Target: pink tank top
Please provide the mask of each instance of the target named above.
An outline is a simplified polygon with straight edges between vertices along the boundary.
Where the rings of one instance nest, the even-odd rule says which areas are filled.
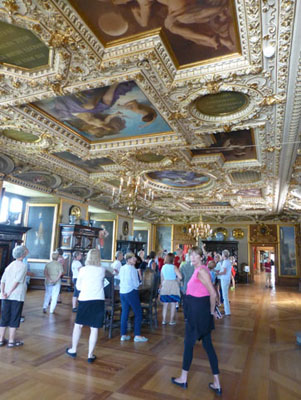
[[[201,269],[205,269],[210,275],[209,269],[205,265],[199,266],[201,267],[196,268],[187,285],[187,288],[186,295],[190,295],[196,297],[203,297],[208,296],[210,295],[208,290],[207,289],[198,278],[198,274]]]

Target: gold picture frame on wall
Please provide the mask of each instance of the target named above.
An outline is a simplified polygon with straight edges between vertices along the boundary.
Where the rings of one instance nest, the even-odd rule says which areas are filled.
[[[114,259],[116,244],[115,221],[115,219],[100,219],[102,220],[95,219],[94,226],[95,228],[99,228],[103,229],[99,231],[99,237],[97,240],[97,248],[99,248],[101,255],[101,260],[105,262],[112,262]]]
[[[298,249],[296,240],[297,234],[295,225],[278,225],[278,239],[279,237],[278,246],[278,252],[279,256],[278,271],[279,277],[286,278],[300,278],[300,271],[298,271],[298,264],[299,266],[298,257]]]
[[[25,234],[25,245],[29,251],[28,262],[47,262],[51,260],[51,254],[54,249],[54,245],[56,229],[58,206],[57,204],[28,203],[26,204],[25,219],[25,226],[32,228]]]

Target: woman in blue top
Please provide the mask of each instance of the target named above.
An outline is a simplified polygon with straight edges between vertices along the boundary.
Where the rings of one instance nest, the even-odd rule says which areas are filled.
[[[176,307],[176,305],[180,300],[180,292],[179,285],[177,281],[177,277],[182,280],[182,274],[175,265],[173,265],[174,260],[174,256],[172,253],[168,253],[165,258],[165,263],[162,268],[161,273],[161,283],[160,300],[163,304],[162,314],[163,316],[162,321],[162,325],[166,325],[166,319],[168,304],[170,303],[171,307],[170,316],[170,321],[169,325],[175,325],[176,323],[174,319]]]

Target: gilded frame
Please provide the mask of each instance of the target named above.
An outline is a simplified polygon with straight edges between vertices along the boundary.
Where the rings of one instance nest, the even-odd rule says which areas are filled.
[[[278,252],[279,256],[278,269],[278,276],[282,278],[293,278],[295,279],[300,277],[299,265],[298,254],[297,231],[296,226],[292,224],[288,225],[286,224],[282,224],[284,225],[277,225],[278,243]],[[281,232],[282,228],[294,228],[294,243],[296,270],[296,274],[294,275],[283,274],[283,268],[281,257],[282,251],[281,253],[282,248],[281,243]]]
[[[99,219],[95,218],[94,220],[99,223],[99,226],[95,225],[93,226],[99,228],[101,224],[110,222],[111,224],[112,222],[112,230],[110,227],[109,232],[111,231],[111,241],[110,245],[111,251],[111,258],[102,258],[101,256],[101,261],[108,262],[113,262],[115,258],[116,244],[116,220],[114,219]],[[97,246],[99,245],[99,248],[101,252],[101,250],[100,246],[101,246],[99,242],[98,241]]]
[[[58,204],[46,203],[27,203],[26,206],[24,225],[27,226],[35,225],[32,229],[27,232],[25,236],[24,243],[28,247],[29,253],[28,262],[49,262],[51,259],[51,254],[54,250],[58,210]],[[44,228],[44,224],[48,224],[51,220],[51,229]],[[35,255],[41,252],[41,258]],[[30,257],[32,252],[35,256]],[[47,211],[49,215],[45,215]],[[44,216],[42,215],[44,210]],[[46,244],[50,242],[50,244]]]

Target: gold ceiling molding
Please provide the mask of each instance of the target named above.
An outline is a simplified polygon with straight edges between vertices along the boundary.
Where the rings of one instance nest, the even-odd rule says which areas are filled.
[[[182,193],[168,192],[161,186],[156,188],[155,208],[147,211],[143,207],[139,207],[138,215],[146,216],[153,221],[163,220],[171,201],[177,204],[170,209],[173,220],[184,219],[188,209],[182,203],[196,209],[191,211],[195,216],[200,210],[221,218],[224,213],[238,214],[246,219],[250,213],[261,215],[269,211],[277,199],[277,180],[284,123],[287,82],[295,3],[289,0],[262,2],[258,0],[235,0],[241,46],[241,55],[236,54],[228,58],[213,59],[207,64],[186,66],[178,70],[162,36],[158,34],[105,48],[73,9],[68,2],[61,0],[19,0],[5,3],[17,4],[19,9],[11,11],[0,11],[0,19],[32,31],[48,46],[52,44],[49,67],[34,72],[0,65],[0,86],[2,107],[0,111],[1,128],[27,130],[41,139],[39,143],[28,145],[1,136],[0,141],[6,155],[11,155],[35,168],[41,166],[63,178],[62,187],[67,188],[73,184],[90,187],[101,207],[101,198],[110,196],[111,182],[118,177],[119,172],[133,172],[142,175],[150,171],[173,169],[200,172],[214,176],[210,190],[185,190],[185,195],[197,199],[201,192],[204,203],[217,196],[229,200],[229,185],[235,190],[248,187],[264,189],[262,198],[245,197],[241,200],[233,199],[229,207],[206,206],[192,207],[194,200],[183,202]],[[28,106],[16,107],[12,106],[64,94],[72,94],[82,90],[105,86],[125,80],[134,80],[146,96],[170,126],[173,132],[97,143],[89,143],[65,127]],[[191,158],[188,148],[204,148],[210,146],[208,135],[229,130],[237,131],[254,127],[258,160],[239,160],[228,164],[219,154]],[[193,114],[193,102],[198,96],[225,91],[240,91],[249,97],[250,103],[245,109],[231,115],[209,118]],[[67,151],[86,160],[102,157],[112,158],[117,164],[102,166],[103,170],[92,174],[51,154],[61,151]],[[276,55],[263,63],[262,46],[268,42],[275,43],[279,41]],[[234,173],[249,174],[254,171],[262,176],[259,182],[244,182],[233,181]],[[159,163],[143,163],[135,155],[153,152],[163,157]],[[300,200],[289,195],[285,206],[294,209]],[[295,184],[290,186],[290,190],[296,186],[300,175],[293,177]],[[130,157],[119,166],[118,161],[125,157]]]
[[[67,23],[66,19],[51,2],[32,2],[30,8],[28,2],[21,0],[23,14],[15,14],[12,22],[9,13],[0,13],[0,19],[8,23],[12,23],[18,27],[32,31],[46,46],[49,46],[49,65],[45,67],[34,70],[26,70],[13,66],[4,65],[0,66],[0,72],[5,73],[4,89],[8,89],[1,98],[2,104],[21,104],[25,102],[32,102],[52,95],[50,93],[63,94],[63,87],[67,85],[69,81],[84,80],[84,76],[91,78],[96,77],[96,73],[92,73],[95,63],[99,63],[99,59],[95,52],[83,41],[79,42],[75,26]],[[47,7],[47,12],[43,11],[43,6]],[[58,25],[60,25],[60,30],[56,30]],[[18,96],[16,96],[16,89],[18,89]],[[72,68],[71,65],[71,56],[72,58]],[[38,91],[39,95],[35,95]]]

